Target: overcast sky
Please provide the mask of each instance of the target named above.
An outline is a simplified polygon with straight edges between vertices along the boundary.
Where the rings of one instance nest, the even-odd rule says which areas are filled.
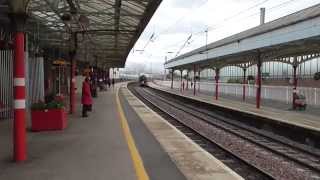
[[[259,25],[260,18],[259,12],[261,7],[266,7],[266,22],[270,21],[314,5],[320,3],[320,0],[225,0],[221,1],[215,0],[163,0],[160,6],[156,12],[145,30],[131,52],[127,60],[126,69],[131,69],[139,64],[151,72],[163,72],[163,64],[166,56],[170,59],[175,57],[180,50],[180,55],[199,47],[206,45],[206,35],[205,30],[208,29],[208,43],[210,43],[253,27]],[[150,38],[154,33],[154,36],[150,42]],[[187,44],[186,42],[189,37],[191,37]],[[185,44],[184,48],[181,47]]]

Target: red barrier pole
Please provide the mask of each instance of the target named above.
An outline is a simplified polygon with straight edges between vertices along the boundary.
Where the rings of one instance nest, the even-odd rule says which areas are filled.
[[[261,66],[262,66],[261,62],[260,57],[259,57],[257,65],[257,84],[256,99],[256,108],[260,108],[261,100]]]
[[[243,101],[245,101],[246,95],[246,68],[243,68]]]
[[[25,161],[27,159],[26,150],[26,112],[25,108],[26,104],[25,99],[25,68],[24,55],[25,57],[24,48],[24,43],[25,45],[24,39],[25,37],[24,32],[18,31],[15,35],[14,59],[14,160],[17,162]]]
[[[218,100],[219,88],[219,76],[220,70],[218,67],[216,70],[216,77],[215,75],[216,84],[215,99]]]

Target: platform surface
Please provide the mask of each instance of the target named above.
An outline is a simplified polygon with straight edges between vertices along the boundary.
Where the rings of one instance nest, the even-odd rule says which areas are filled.
[[[76,115],[69,117],[69,121],[68,128],[63,131],[34,133],[28,131],[28,160],[20,164],[13,163],[11,160],[11,134],[9,129],[5,133],[0,130],[0,144],[1,150],[0,157],[0,180],[19,180],[23,179],[38,180],[101,180],[109,179],[116,180],[129,180],[136,179],[136,177],[131,158],[118,118],[115,99],[115,92],[99,93],[99,98],[94,99],[93,112],[91,112],[88,118],[84,118],[80,117],[80,108],[78,105]],[[8,129],[7,126],[11,123],[5,122],[1,122],[0,129]]]
[[[291,110],[284,110],[263,106],[259,109],[256,108],[255,105],[248,103],[237,101],[232,100],[224,98],[220,98],[216,101],[213,96],[210,96],[204,93],[196,91],[196,96],[194,96],[192,90],[182,92],[178,89],[172,89],[168,86],[164,86],[153,83],[148,83],[151,87],[166,91],[175,94],[183,96],[197,100],[202,101],[223,107],[236,110],[263,117],[273,120],[282,122],[309,129],[317,131],[320,131],[320,116],[303,113],[299,113]]]
[[[108,91],[99,93],[98,98],[94,98],[93,112],[89,113],[89,118],[81,118],[80,96],[77,99],[77,112],[73,115],[68,117],[68,127],[63,131],[39,132],[28,132],[28,161],[16,165],[12,160],[12,121],[8,120],[0,121],[0,180],[19,180],[23,179],[38,180],[132,180],[139,179],[134,159],[125,134],[121,119],[119,107],[117,103],[117,90],[120,84],[115,88]],[[120,97],[121,106],[125,115],[125,119],[128,123],[139,154],[149,179],[156,180],[166,179],[185,180],[185,177],[154,137],[124,99]]]

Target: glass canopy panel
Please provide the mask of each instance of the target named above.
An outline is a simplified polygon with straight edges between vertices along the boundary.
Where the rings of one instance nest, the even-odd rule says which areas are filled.
[[[39,33],[41,45],[46,46],[52,46],[63,50],[68,51],[68,47],[72,41],[70,39],[72,33],[76,33],[78,38],[78,54],[88,53],[106,59],[111,58],[115,61],[120,61],[123,65],[127,56],[140,34],[147,24],[154,12],[160,4],[161,0],[30,0],[28,7],[28,11],[30,15],[29,22],[27,30]]]

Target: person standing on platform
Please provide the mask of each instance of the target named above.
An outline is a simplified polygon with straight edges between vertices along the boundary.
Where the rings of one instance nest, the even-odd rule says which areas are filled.
[[[114,90],[115,81],[113,77],[112,79],[112,86]]]
[[[185,89],[185,82],[183,80],[182,85],[182,93]]]
[[[108,88],[110,88],[111,84],[110,79],[108,76],[107,79]]]
[[[88,117],[87,111],[91,111],[92,107],[92,99],[90,85],[90,81],[88,77],[86,77],[82,85],[82,95],[81,102],[83,106],[82,109],[82,117]]]

